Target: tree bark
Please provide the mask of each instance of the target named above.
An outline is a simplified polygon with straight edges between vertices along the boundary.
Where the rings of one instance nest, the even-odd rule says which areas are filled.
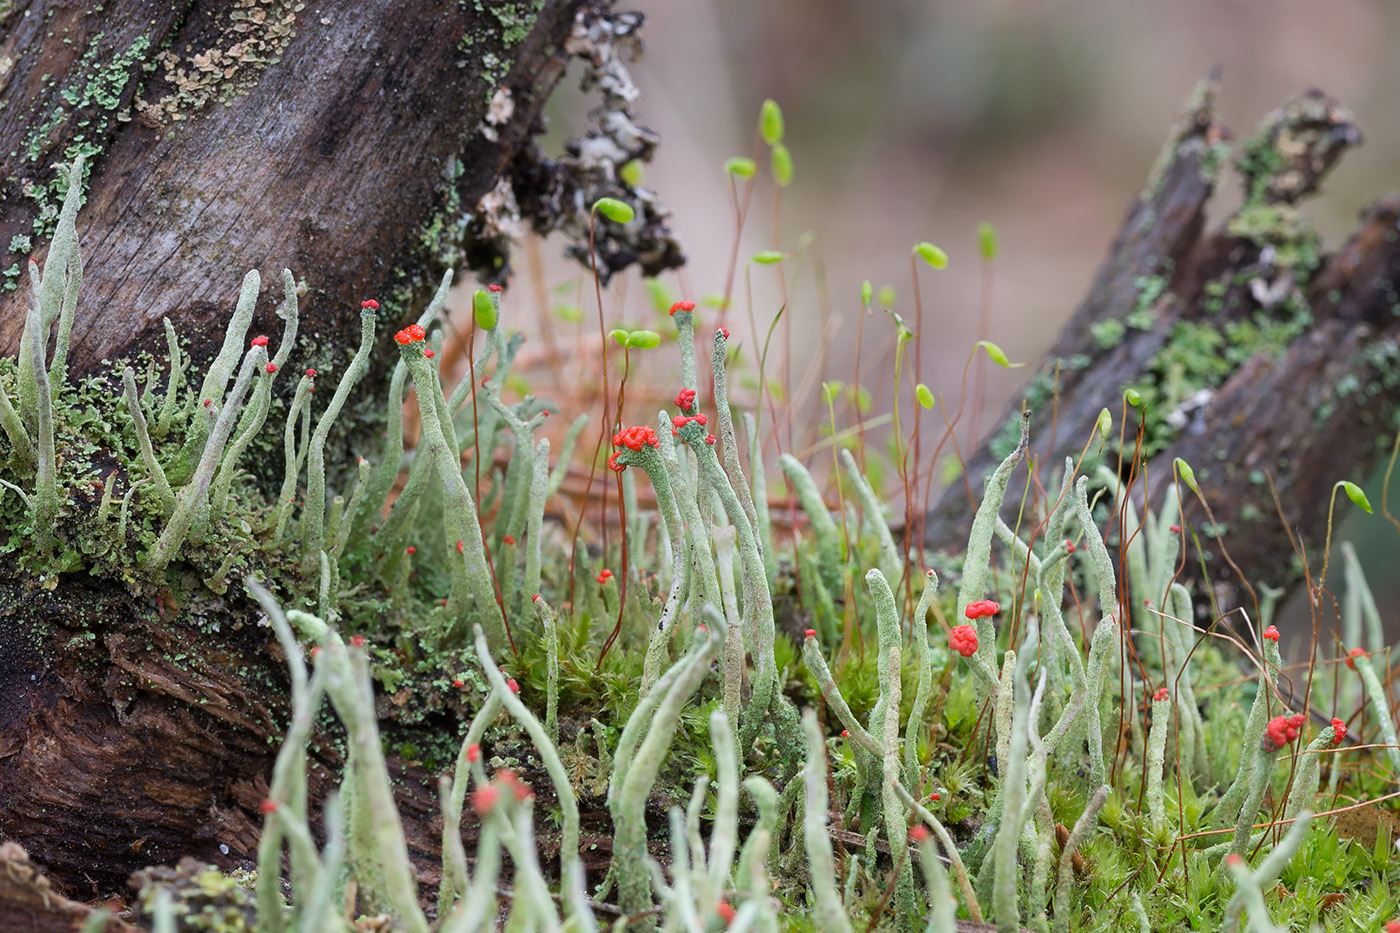
[[[1338,479],[1362,480],[1391,445],[1400,397],[1400,319],[1394,282],[1400,272],[1399,201],[1389,196],[1370,205],[1345,247],[1330,255],[1316,254],[1316,239],[1294,211],[1360,136],[1348,112],[1319,92],[1310,91],[1268,116],[1235,163],[1246,187],[1246,202],[1219,230],[1206,231],[1205,209],[1215,189],[1229,134],[1214,118],[1215,76],[1203,82],[1185,108],[1147,187],[1135,201],[1088,293],[1025,391],[1002,415],[1003,429],[966,460],[967,485],[954,484],[924,518],[923,541],[943,548],[965,539],[984,478],[1014,444],[1013,427],[1024,405],[1036,411],[1031,447],[1033,463],[1054,469],[1083,451],[1105,406],[1126,435],[1123,477],[1134,476],[1136,500],[1159,504],[1177,457],[1191,465],[1221,533],[1206,554],[1224,606],[1256,607],[1241,583],[1294,587],[1301,581],[1294,538],[1315,549],[1324,539],[1330,489]],[[1144,416],[1121,401],[1129,387],[1154,400],[1146,415],[1148,468],[1133,470],[1134,433]],[[1209,539],[1217,534],[1185,486],[1185,516]],[[1280,338],[1251,349],[1245,336],[1277,325]],[[1008,502],[1024,490],[1023,472],[1008,491]],[[1118,457],[1105,448],[1104,462],[1116,467]]]
[[[305,282],[303,334],[332,349],[356,342],[360,300],[376,296],[388,325],[409,317],[415,295],[436,284],[443,268],[467,263],[498,279],[508,271],[503,245],[516,227],[580,229],[573,194],[609,193],[643,203],[647,213],[629,249],[604,232],[600,246],[616,268],[640,260],[655,272],[681,260],[650,197],[579,169],[576,160],[547,161],[533,144],[544,102],[572,56],[626,54],[640,17],[585,15],[585,0],[493,0],[475,4],[441,0],[367,0],[318,11],[297,0],[116,0],[96,8],[47,0],[22,0],[4,14],[0,72],[0,233],[6,291],[0,291],[0,353],[17,348],[29,290],[23,261],[46,239],[61,199],[54,166],[84,152],[91,168],[80,231],[88,275],[72,336],[72,368],[88,373],[104,359],[164,346],[161,318],[168,315],[200,360],[216,351],[241,278],[248,269],[261,269],[266,296],[255,324],[270,332],[284,266]],[[656,137],[628,123],[634,134],[611,155],[622,161],[648,155]]]

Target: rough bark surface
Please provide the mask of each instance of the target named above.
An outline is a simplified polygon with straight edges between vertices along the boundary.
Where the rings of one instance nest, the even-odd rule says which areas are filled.
[[[1017,420],[1023,403],[1036,411],[1031,450],[1035,462],[1054,468],[1081,453],[1104,406],[1113,414],[1115,437],[1124,421],[1123,390],[1173,379],[1174,348],[1193,325],[1208,325],[1217,332],[1284,319],[1286,307],[1305,307],[1312,321],[1284,346],[1230,362],[1222,378],[1206,378],[1175,406],[1145,474],[1146,499],[1155,505],[1170,481],[1175,457],[1190,464],[1221,529],[1224,547],[1249,583],[1291,587],[1300,581],[1291,534],[1315,549],[1323,542],[1330,489],[1338,479],[1362,480],[1393,440],[1400,382],[1400,324],[1395,283],[1400,273],[1400,201],[1388,196],[1370,206],[1345,246],[1331,255],[1299,256],[1309,241],[1292,212],[1294,204],[1315,193],[1322,178],[1361,136],[1347,111],[1317,91],[1308,92],[1268,116],[1256,135],[1244,144],[1236,166],[1246,183],[1246,204],[1218,230],[1207,232],[1204,219],[1230,135],[1214,118],[1214,77],[1202,83],[1186,108],[1147,187],[1131,208],[1085,300],[1060,335],[1030,387],[1002,414],[1002,425]],[[933,547],[965,540],[973,511],[968,489],[958,483],[924,516],[923,539]],[[966,460],[970,492],[979,500],[983,480],[1009,448],[996,435]],[[1232,600],[1247,595],[1213,543],[1212,574]],[[1212,536],[1200,506],[1183,486],[1188,519]],[[1130,462],[1138,413],[1129,408],[1125,440]],[[1267,479],[1271,477],[1285,516],[1281,521]],[[1025,480],[1017,477],[1007,499],[1018,498]],[[1141,505],[1145,478],[1138,473],[1135,487]]]
[[[538,205],[546,192],[514,188],[517,177],[554,192],[573,193],[577,179],[558,179],[532,144],[543,104],[572,54],[598,55],[597,47],[569,47],[582,0],[495,0],[474,4],[443,0],[367,0],[318,10],[295,0],[115,0],[102,6],[21,0],[3,14],[0,58],[0,224],[0,265],[14,289],[0,292],[0,351],[15,351],[29,290],[23,261],[44,242],[59,200],[54,166],[83,151],[92,169],[80,229],[87,275],[73,336],[72,364],[79,373],[138,348],[163,346],[161,318],[168,315],[201,358],[216,348],[244,272],[260,269],[265,291],[258,324],[270,330],[284,266],[306,283],[302,332],[315,342],[354,343],[361,298],[377,296],[395,324],[422,283],[435,284],[443,264],[475,259],[489,274],[501,274],[500,231],[523,221],[551,230],[558,217],[517,213],[516,200]],[[679,249],[662,235],[670,251],[631,253],[657,269],[680,262]],[[665,231],[654,205],[647,218],[654,239]]]

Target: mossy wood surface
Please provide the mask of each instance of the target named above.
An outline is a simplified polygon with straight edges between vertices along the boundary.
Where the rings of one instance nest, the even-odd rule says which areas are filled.
[[[1361,480],[1390,448],[1400,401],[1400,234],[1400,200],[1385,196],[1367,208],[1345,246],[1330,255],[1321,254],[1317,234],[1295,210],[1361,135],[1347,110],[1318,91],[1307,92],[1265,118],[1255,135],[1236,147],[1214,113],[1215,77],[1203,81],[1183,112],[1143,193],[1134,201],[1088,293],[1031,381],[1000,416],[1001,431],[967,460],[966,476],[977,499],[986,475],[1015,444],[1021,404],[1034,410],[1041,429],[1032,436],[1032,458],[1049,466],[1079,455],[1104,405],[1114,416],[1113,440],[1102,452],[1106,464],[1115,466],[1124,389],[1135,389],[1146,403],[1147,496],[1155,508],[1170,481],[1174,457],[1189,462],[1219,524],[1225,546],[1247,579],[1290,588],[1301,580],[1286,526],[1318,547],[1326,529],[1328,493],[1338,479]],[[933,548],[962,539],[974,511],[967,490],[960,481],[923,517],[922,537]],[[1247,200],[1218,230],[1207,230],[1205,214],[1233,149]],[[1126,464],[1141,413],[1128,408]],[[1216,580],[1237,587],[1238,580],[1221,559]],[[1188,496],[1183,506],[1192,521],[1205,519],[1198,503]],[[1287,523],[1279,518],[1265,474],[1272,477]],[[1009,497],[1018,498],[1025,481],[1019,478]],[[1142,477],[1135,487],[1141,505]]]
[[[320,6],[291,0],[117,0],[102,5],[23,0],[0,5],[0,227],[0,352],[14,353],[25,318],[24,261],[48,239],[62,196],[53,167],[82,153],[90,166],[84,216],[84,261],[92,270],[72,337],[74,370],[92,372],[99,360],[163,346],[161,317],[168,315],[201,361],[217,349],[229,310],[229,294],[247,269],[293,269],[306,284],[302,333],[322,342],[353,345],[362,297],[397,295],[405,310],[414,291],[435,285],[442,262],[458,264],[466,247],[457,220],[499,186],[542,125],[539,111],[567,64],[564,50],[580,0],[486,0],[476,3],[370,0]],[[281,291],[272,276],[254,325],[275,331],[271,310]],[[550,180],[529,158],[519,160],[541,183]],[[490,108],[502,89],[511,103]],[[489,268],[496,256],[476,256]]]

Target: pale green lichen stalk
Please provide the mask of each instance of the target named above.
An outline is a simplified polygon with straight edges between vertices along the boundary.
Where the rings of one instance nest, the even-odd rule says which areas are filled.
[[[799,449],[777,460],[805,523],[766,484],[759,421],[730,390],[727,333],[717,329],[712,355],[714,411],[684,391],[653,429],[625,428],[611,465],[624,475],[627,577],[617,536],[602,540],[557,520],[569,456],[591,417],[574,417],[561,448],[542,437],[547,408],[513,368],[524,337],[504,331],[502,293],[481,291],[467,379],[444,385],[449,274],[400,340],[381,397],[366,404],[352,397],[376,352],[376,321],[414,320],[411,289],[364,305],[360,340],[328,401],[317,401],[313,369],[279,394],[273,381],[308,342],[297,327],[299,284],[284,270],[279,344],[248,334],[262,279],[246,275],[222,347],[202,374],[166,321],[166,357],[119,361],[107,379],[73,383],[65,373],[83,273],[76,232],[79,186],[71,186],[24,328],[20,360],[0,360],[0,544],[23,583],[57,589],[87,571],[162,609],[146,626],[196,627],[210,599],[247,607],[237,645],[268,643],[289,686],[251,678],[287,735],[270,772],[249,906],[259,931],[348,932],[368,922],[420,933],[549,930],[918,930],[946,933],[989,918],[1002,930],[1120,929],[1169,922],[1192,930],[1323,923],[1322,895],[1343,894],[1347,923],[1373,929],[1396,912],[1400,878],[1386,847],[1359,847],[1311,809],[1384,797],[1400,767],[1387,700],[1377,604],[1348,549],[1341,617],[1348,648],[1312,686],[1284,666],[1270,627],[1258,671],[1242,678],[1233,637],[1197,618],[1188,511],[1169,488],[1157,511],[1137,506],[1114,471],[1035,473],[1014,521],[1000,513],[1030,436],[992,474],[964,555],[930,556],[957,595],[895,545],[877,488],[883,462],[872,444],[858,465],[831,413],[836,477],[814,478]],[[409,849],[399,783],[418,769],[438,785],[441,836]],[[140,898],[158,929],[174,929],[186,905],[159,884]],[[696,386],[692,309],[677,309],[682,389]],[[368,458],[342,458],[340,435],[362,442],[367,414],[383,417]],[[406,449],[402,407],[412,379],[422,423],[417,449]],[[1298,752],[1307,719],[1335,698],[1334,720]],[[85,664],[102,629],[87,624],[64,648]],[[431,845],[442,851],[436,896],[419,887],[434,872]],[[611,834],[609,879],[592,871]],[[223,646],[230,633],[200,629],[200,639]],[[617,650],[600,650],[616,624]]]

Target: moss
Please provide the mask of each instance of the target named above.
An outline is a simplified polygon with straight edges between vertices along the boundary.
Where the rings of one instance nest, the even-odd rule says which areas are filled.
[[[1282,154],[1276,148],[1273,134],[1266,129],[1247,139],[1241,148],[1241,153],[1236,163],[1239,170],[1249,181],[1249,188],[1246,194],[1246,203],[1253,202],[1261,199],[1273,177],[1284,167],[1285,160]]]
[[[1098,347],[1102,350],[1111,349],[1121,344],[1126,335],[1126,327],[1123,322],[1116,319],[1098,321],[1091,325],[1091,332]]]
[[[122,117],[118,110],[138,80],[139,68],[150,48],[150,40],[138,35],[125,49],[117,50],[108,47],[105,33],[98,32],[89,42],[66,84],[58,89],[57,97],[46,112],[35,114],[21,146],[22,158],[36,164],[49,155],[55,139],[67,136],[68,142],[58,160],[69,164],[80,154],[86,159],[82,184],[86,185],[94,161],[104,150],[104,143]],[[28,183],[24,194],[36,205],[33,234],[44,238],[52,232],[68,182],[58,173],[48,184]],[[16,236],[9,244],[10,254],[27,253],[31,246]],[[74,114],[84,115],[75,128],[64,131]]]
[[[1316,229],[1293,207],[1288,205],[1255,203],[1246,205],[1227,223],[1227,233],[1252,243],[1261,249],[1269,249],[1272,253],[1272,264],[1279,268],[1293,272],[1298,284],[1303,285],[1320,264],[1320,239]]]

